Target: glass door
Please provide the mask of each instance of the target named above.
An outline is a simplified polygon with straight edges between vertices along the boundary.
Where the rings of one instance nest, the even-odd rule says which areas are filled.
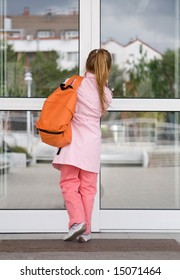
[[[1,54],[0,59],[1,74],[0,85],[0,222],[0,232],[62,232],[67,230],[67,216],[59,185],[60,173],[51,167],[51,162],[56,153],[56,149],[42,143],[37,132],[35,125],[45,98],[67,77],[79,72],[79,4],[78,0],[65,2],[51,1],[51,6],[48,2],[40,1],[30,1],[29,6],[25,6],[24,1],[18,1],[0,0],[0,50]]]
[[[122,0],[114,1],[101,0],[101,42],[101,46],[108,49],[112,53],[113,65],[109,83],[115,97],[112,106],[102,120],[102,144],[101,173],[100,218],[100,230],[142,230],[180,230],[180,118],[179,107],[180,103],[179,78],[180,55],[179,34],[179,1],[174,0],[158,1],[154,0],[142,1],[126,1]]]

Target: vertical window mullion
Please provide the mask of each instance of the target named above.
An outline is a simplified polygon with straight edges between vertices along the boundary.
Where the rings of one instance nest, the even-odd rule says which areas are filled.
[[[83,74],[85,69],[84,68],[85,62],[88,54],[92,49],[99,48],[100,46],[100,0],[85,0],[87,1],[80,0],[80,74]]]

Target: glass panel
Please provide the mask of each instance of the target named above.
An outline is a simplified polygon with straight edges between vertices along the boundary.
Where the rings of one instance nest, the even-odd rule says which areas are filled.
[[[28,2],[28,7],[25,7],[25,1],[13,0],[0,0],[1,9],[0,20],[0,49],[1,53],[0,57],[1,75],[0,97],[45,97],[49,95],[51,91],[68,77],[79,72],[78,58],[79,54],[79,13],[78,0],[60,1],[52,0],[49,5],[49,1],[39,0],[32,0]],[[27,86],[28,79],[30,79],[31,85],[31,91],[28,93]],[[26,77],[26,72],[30,73],[30,78]],[[73,59],[68,55],[73,54]]]
[[[101,181],[101,209],[180,209],[180,182],[179,178],[180,170],[180,112],[109,112],[102,120],[101,126],[102,130]]]
[[[39,112],[21,111],[22,112],[14,111],[1,112],[0,113],[0,209],[64,209],[64,204],[59,185],[60,175],[59,171],[54,169],[51,164],[53,158],[56,152],[56,148],[47,145],[42,143],[35,127]]]
[[[179,0],[127,0],[101,0],[101,33],[102,47],[108,49],[112,55],[113,64],[109,84],[114,94],[114,97],[119,97],[126,98],[130,97],[139,98],[180,98],[180,92],[178,89],[180,84],[179,79],[179,74],[180,61],[179,56],[180,52],[179,45],[180,33]]]

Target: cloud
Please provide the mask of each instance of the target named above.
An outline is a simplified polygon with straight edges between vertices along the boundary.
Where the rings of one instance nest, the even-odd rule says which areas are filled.
[[[176,2],[180,0],[110,0],[112,1],[106,0],[101,0],[101,9],[103,13],[104,14],[108,15],[110,12],[114,17],[118,17],[122,15],[135,15],[139,14],[150,15],[166,15],[173,16],[175,15],[176,3]]]
[[[126,44],[130,38],[134,38],[137,37],[147,43],[161,52],[164,52],[168,48],[174,48],[176,39],[175,21],[177,20],[175,16],[175,0],[135,0],[127,1],[121,0],[117,1],[113,0],[110,1],[106,0],[102,0],[101,14],[102,16],[101,20],[102,40],[105,41],[110,38],[112,38],[123,44]]]

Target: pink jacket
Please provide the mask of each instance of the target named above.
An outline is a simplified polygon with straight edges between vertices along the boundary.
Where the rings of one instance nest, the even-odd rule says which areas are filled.
[[[84,170],[97,173],[99,172],[100,164],[101,132],[100,127],[101,107],[99,98],[99,94],[97,88],[95,75],[91,73],[87,72],[80,86],[77,91],[78,97],[76,107],[76,111],[72,120],[72,142],[68,145],[62,148],[59,155],[55,156],[52,165],[60,171],[61,164],[65,164],[72,165]],[[105,92],[108,105],[112,102],[112,94],[109,88],[105,87]]]

